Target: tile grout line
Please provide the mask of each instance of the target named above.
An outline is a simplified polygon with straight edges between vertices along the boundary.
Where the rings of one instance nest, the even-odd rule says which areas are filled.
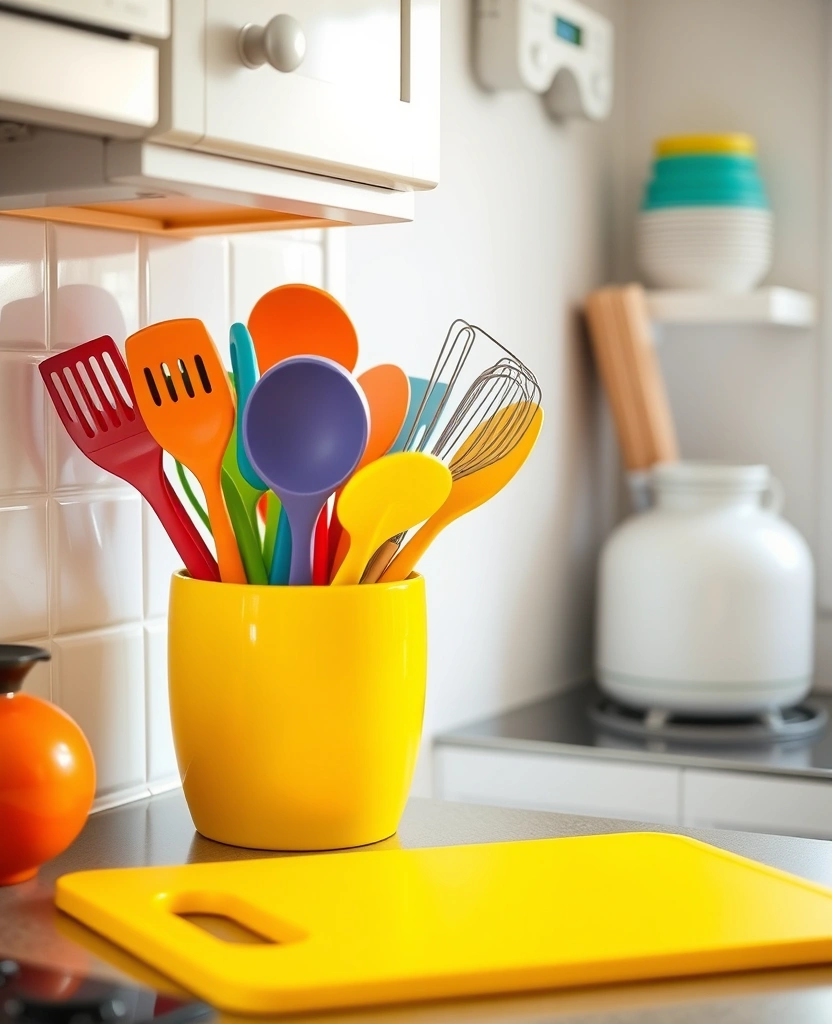
[[[150,517],[153,513],[146,501],[142,498],[140,543],[142,548],[141,553],[142,592],[140,629],[141,633],[144,724],[144,784],[149,793],[151,782],[152,731],[151,699],[151,679],[152,667],[150,663],[147,628],[150,591],[149,559],[150,555]],[[147,236],[139,234],[138,239],[139,265],[139,311],[139,328],[149,326],[152,283],[150,277],[150,244]]]
[[[144,776],[143,783],[146,789],[150,776],[150,719],[149,710],[150,698],[149,675],[145,626],[149,585],[148,562],[149,540],[148,535],[146,502],[142,498],[140,509],[140,531],[139,542],[141,546],[140,560],[141,572],[141,617],[138,624],[142,654],[141,684],[143,688],[142,703],[144,714],[143,742],[144,752]],[[149,257],[147,237],[139,233],[136,237],[138,265],[137,296],[138,307],[137,311],[139,329],[146,327],[149,322],[150,292]]]
[[[55,560],[52,522],[54,517],[52,488],[56,472],[57,459],[54,420],[45,404],[44,413],[46,418],[44,439],[45,444],[46,496],[46,535],[45,539],[46,563],[46,623],[50,654],[50,701],[56,703],[56,679],[58,672],[53,649],[54,598],[56,591],[53,566]],[[54,248],[51,224],[43,223],[43,233],[44,272],[43,277],[46,354],[52,354],[53,326],[52,322],[54,290],[57,286],[57,268],[54,258]]]

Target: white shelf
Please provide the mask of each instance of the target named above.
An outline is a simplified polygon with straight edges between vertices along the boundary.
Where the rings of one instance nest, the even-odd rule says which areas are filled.
[[[646,292],[648,307],[652,319],[658,323],[697,324],[774,324],[788,326],[810,327],[816,321],[816,304],[813,295],[782,287],[766,287],[753,292],[741,293],[728,293],[688,290],[654,290]]]

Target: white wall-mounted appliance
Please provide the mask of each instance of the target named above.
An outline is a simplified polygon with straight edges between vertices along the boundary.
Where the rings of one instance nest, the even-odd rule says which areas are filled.
[[[8,213],[171,234],[405,220],[412,218],[414,191],[432,188],[438,180],[439,75],[439,0],[113,0],[19,0],[0,9],[0,209]]]
[[[476,59],[478,78],[489,89],[527,89],[545,96],[547,110],[555,118],[584,117],[593,120],[604,120],[611,112],[613,96],[613,28],[609,20],[576,0],[476,0]]]

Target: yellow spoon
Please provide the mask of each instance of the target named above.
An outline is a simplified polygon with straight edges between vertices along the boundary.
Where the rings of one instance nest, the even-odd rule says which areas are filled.
[[[534,412],[525,433],[507,454],[491,465],[454,480],[447,500],[414,535],[380,576],[379,582],[398,582],[407,578],[431,543],[442,530],[457,518],[481,505],[501,490],[513,477],[524,463],[535,444],[543,422],[543,409],[538,407]],[[451,470],[461,454],[469,452],[476,439],[472,438],[465,442],[451,463]],[[487,422],[481,430],[490,427]]]
[[[337,502],[338,517],[350,539],[348,551],[333,580],[332,585],[357,585],[370,559],[384,541],[417,525],[432,516],[446,500],[451,490],[452,479],[450,470],[435,456],[414,452],[401,452],[385,456],[364,466],[346,484]]]

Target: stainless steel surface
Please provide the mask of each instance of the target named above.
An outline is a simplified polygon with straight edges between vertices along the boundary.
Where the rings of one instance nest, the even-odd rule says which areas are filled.
[[[813,778],[832,778],[832,725],[828,723],[820,735],[800,740],[730,745],[726,743],[709,744],[705,732],[699,742],[652,738],[626,737],[600,727],[592,721],[591,710],[600,693],[594,684],[587,683],[565,692],[437,736],[436,745],[473,746],[483,748],[560,753],[583,757],[676,765]],[[828,713],[832,710],[832,696],[812,695],[809,701]]]
[[[291,1018],[308,1022],[340,1020],[443,1024],[449,1021],[530,1024],[549,1020],[590,1024],[726,1024],[827,1024],[832,1018],[832,967],[769,972],[522,996],[458,1001],[318,1017]],[[35,881],[0,890],[0,954],[119,980],[129,977],[174,992],[176,987],[102,938],[55,911],[51,901],[54,879],[65,872],[95,868],[245,859],[254,856],[281,856],[223,846],[196,835],[180,791],[95,815],[71,849],[43,869]],[[639,827],[631,822],[417,800],[410,801],[398,836],[356,853],[372,854],[375,850],[556,837],[629,831]],[[824,884],[832,885],[832,844],[822,841],[720,831],[672,829],[650,825],[650,831],[678,831]]]
[[[764,712],[733,717],[711,717],[679,713],[659,708],[635,709],[602,694],[588,709],[590,720],[603,731],[638,740],[661,739],[688,745],[718,747],[766,746],[770,744],[809,740],[822,734],[828,724],[829,717],[826,709],[809,701],[789,708],[774,708]]]

